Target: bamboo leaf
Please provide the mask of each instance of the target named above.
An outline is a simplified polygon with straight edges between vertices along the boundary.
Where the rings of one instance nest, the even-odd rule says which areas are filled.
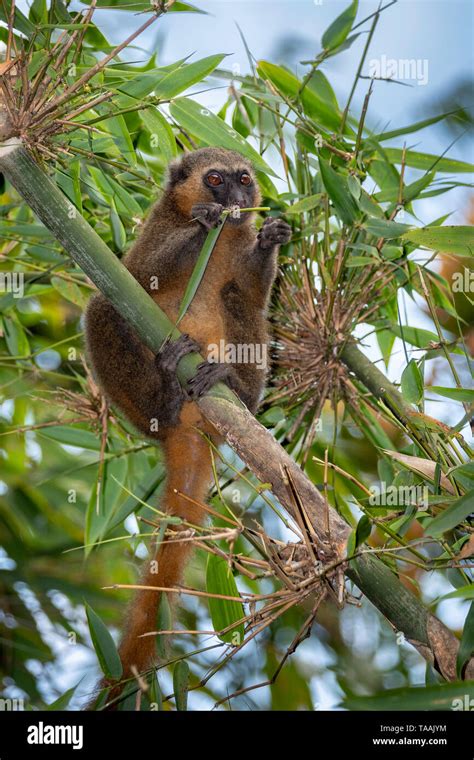
[[[340,46],[346,39],[353,25],[358,9],[358,0],[353,0],[349,6],[344,10],[326,30],[322,37],[321,43],[324,50],[331,50]]]
[[[170,113],[180,125],[197,137],[206,145],[222,147],[239,152],[248,158],[257,169],[276,177],[274,172],[244,138],[212,112],[195,101],[187,98],[180,98],[173,101],[170,106]]]
[[[463,632],[458,652],[456,668],[458,677],[461,678],[464,666],[474,653],[474,601],[470,606],[464,625]]]
[[[235,601],[209,597],[209,605],[212,622],[215,631],[221,631],[232,625],[232,629],[218,637],[223,641],[230,644],[241,644],[244,638],[244,623],[238,623],[244,616],[242,603]],[[225,558],[209,553],[207,562],[206,581],[206,588],[209,593],[235,597],[240,597],[233,575]]]
[[[449,710],[464,710],[466,701],[474,697],[474,682],[460,681],[456,683],[447,683],[432,685],[425,687],[406,687],[389,690],[370,696],[356,696],[352,695],[344,699],[342,706],[349,710],[361,710],[366,711],[379,710],[384,711]]]
[[[324,126],[335,130],[339,128],[341,121],[341,113],[319,95],[316,89],[317,84],[311,87],[308,83],[304,88],[302,82],[285,68],[266,61],[258,61],[258,73],[265,80],[269,80],[281,95],[296,103],[300,103],[306,114]],[[324,92],[327,96],[327,88]]]
[[[216,54],[189,64],[184,64],[177,69],[172,71],[159,80],[153,94],[163,100],[172,98],[197,83],[202,81],[207,76],[217,67],[226,56],[223,54]]]
[[[210,258],[225,223],[225,215],[223,222],[216,227],[210,229],[205,240],[184,293],[176,322],[177,326],[186,313],[198,289],[206,270]]]
[[[112,679],[117,680],[122,676],[122,666],[118,652],[112,637],[108,629],[100,618],[86,602],[85,607],[92,642],[99,661],[100,666],[105,676]]]
[[[399,325],[391,325],[390,330],[400,339],[420,348],[430,348],[430,343],[439,343],[439,336],[435,333],[422,328],[417,328],[406,325],[401,326]]]
[[[161,151],[168,164],[177,154],[177,147],[173,132],[168,122],[158,109],[150,108],[144,109],[139,112],[145,127],[152,137],[156,136],[157,145]]]
[[[360,217],[360,211],[355,200],[349,190],[346,179],[335,171],[325,160],[320,157],[319,162],[322,180],[325,188],[337,212],[344,224],[350,225]]]
[[[82,309],[84,309],[89,299],[87,296],[76,283],[57,277],[51,277],[51,284],[53,287],[64,299],[73,303]]]
[[[372,234],[385,239],[391,239],[399,237],[410,229],[408,225],[403,224],[383,219],[372,219],[363,224],[366,230]]]
[[[385,449],[384,452],[393,459],[406,467],[410,470],[423,476],[435,483],[437,463],[433,461],[409,455],[402,454],[391,450]],[[441,473],[440,483],[443,488],[452,494],[456,493],[453,486],[445,474]]]
[[[6,345],[11,356],[27,358],[30,354],[30,347],[26,333],[16,314],[11,314],[11,315],[3,317],[3,328]]]
[[[285,210],[285,214],[288,215],[298,214],[306,212],[318,206],[321,201],[321,195],[319,192],[318,194],[312,195],[302,199],[293,204],[286,209]]]
[[[409,403],[419,404],[423,396],[424,389],[422,376],[419,368],[415,360],[411,360],[403,371],[401,379],[401,384],[402,394]]]
[[[458,113],[458,111],[451,111],[446,113],[431,117],[404,127],[399,128],[372,136],[368,139],[380,142],[407,134],[410,134],[437,123],[445,119]]]
[[[173,672],[173,686],[177,710],[180,711],[187,711],[187,704],[189,684],[189,666],[185,660],[181,660],[176,663]]]
[[[433,169],[438,172],[451,173],[472,173],[474,170],[474,164],[469,163],[449,158],[440,158],[435,155],[428,154],[407,150],[405,153],[405,164],[411,167],[426,171],[430,171]],[[387,160],[396,164],[402,164],[404,153],[402,149],[388,147],[384,149],[384,154]]]
[[[95,451],[100,451],[100,441],[95,434],[87,430],[79,428],[74,428],[70,426],[57,425],[57,426],[45,428],[39,431],[40,435],[53,440],[61,444],[82,448]]]
[[[473,255],[474,251],[474,228],[469,226],[443,226],[439,227],[425,227],[406,231],[402,236],[406,239],[412,242],[434,250],[450,253],[459,253],[465,255]]]
[[[450,399],[461,402],[474,403],[474,390],[463,388],[450,388],[438,386],[428,386],[428,389],[437,394]]]
[[[425,524],[425,529],[428,535],[439,535],[454,528],[466,519],[474,510],[474,489],[473,489],[447,508],[428,523]]]

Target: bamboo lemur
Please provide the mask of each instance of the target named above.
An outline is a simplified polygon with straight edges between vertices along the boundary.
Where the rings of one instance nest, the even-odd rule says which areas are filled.
[[[224,380],[233,388],[251,411],[255,411],[264,390],[265,372],[254,363],[202,363],[184,391],[176,376],[176,366],[185,354],[198,350],[206,357],[210,345],[267,344],[266,314],[271,288],[276,275],[278,247],[290,239],[290,227],[281,219],[267,218],[258,235],[252,223],[253,213],[241,213],[240,218],[228,217],[198,290],[179,326],[185,334],[176,342],[165,344],[156,356],[141,342],[132,329],[101,293],[90,300],[86,315],[87,350],[96,378],[106,395],[142,433],[158,439],[164,449],[167,478],[161,509],[196,525],[202,524],[206,512],[197,504],[206,500],[212,477],[209,447],[196,428],[211,435],[217,432],[202,417],[194,401],[219,380]],[[217,225],[223,208],[256,206],[261,201],[253,166],[238,153],[219,148],[204,148],[190,153],[170,165],[168,183],[162,198],[153,208],[138,239],[123,263],[172,320],[176,320],[183,293],[209,229]],[[123,678],[131,677],[133,665],[140,672],[153,664],[155,637],[138,638],[142,634],[156,629],[160,594],[153,591],[138,591],[131,607],[119,651],[123,666]],[[179,581],[192,543],[175,541],[163,543],[156,558],[158,571],[153,574],[154,562],[143,576],[142,585],[172,587]],[[193,502],[180,498],[174,489],[191,497]]]

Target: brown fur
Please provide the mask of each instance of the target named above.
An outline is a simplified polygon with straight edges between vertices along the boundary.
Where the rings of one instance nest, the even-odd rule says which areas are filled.
[[[197,501],[204,502],[212,479],[208,446],[196,429],[215,432],[203,419],[195,403],[183,399],[177,379],[163,374],[151,351],[143,345],[133,331],[104,296],[98,294],[91,299],[86,316],[87,350],[97,379],[105,393],[143,434],[159,439],[164,449],[167,469],[167,483],[160,508],[193,524],[203,524],[205,511],[177,496],[173,489],[186,493]],[[171,319],[175,321],[186,285],[207,233],[200,221],[191,221],[191,210],[196,203],[213,203],[213,192],[203,184],[203,176],[212,169],[224,172],[253,171],[248,161],[238,154],[221,149],[208,148],[189,154],[171,166],[169,184],[161,200],[154,206],[140,236],[125,259],[125,265]],[[232,344],[267,343],[266,312],[271,288],[276,272],[277,244],[264,251],[257,240],[251,214],[245,214],[240,224],[225,224],[196,295],[180,325],[180,329],[196,340],[204,357],[209,345],[222,339]],[[120,648],[124,678],[130,678],[133,665],[140,671],[150,666],[154,659],[154,637],[139,638],[142,633],[155,629],[160,593],[140,590],[133,601]],[[158,574],[146,571],[142,579],[142,585],[173,587],[179,582],[190,551],[191,543],[167,542],[158,550]],[[251,364],[235,364],[234,370],[238,378],[241,398],[253,412],[256,408],[264,388],[265,372]],[[248,205],[258,205],[260,198],[255,179]],[[150,433],[150,419],[158,419],[158,433]],[[151,278],[158,276],[159,290],[150,288]],[[111,695],[121,693],[117,686]]]

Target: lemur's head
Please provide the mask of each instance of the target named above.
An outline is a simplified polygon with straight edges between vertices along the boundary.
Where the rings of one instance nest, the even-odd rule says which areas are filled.
[[[186,216],[190,216],[192,205],[213,202],[221,204],[225,208],[245,208],[258,206],[260,202],[260,194],[254,170],[250,162],[239,153],[221,148],[203,148],[186,154],[180,159],[172,163],[169,168],[168,190],[172,192],[173,198],[179,209]],[[244,224],[251,220],[252,213],[245,213],[239,217],[229,216],[229,223]]]

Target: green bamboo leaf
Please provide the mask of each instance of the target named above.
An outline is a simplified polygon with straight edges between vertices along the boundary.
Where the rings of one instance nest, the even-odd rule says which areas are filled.
[[[126,493],[122,487],[127,482],[128,462],[127,456],[112,459],[104,462],[101,477],[101,482],[96,482],[95,487],[91,489],[91,493],[85,517],[85,535],[84,540],[86,547],[85,552],[87,556],[97,541],[103,538],[112,517],[124,500]],[[98,496],[96,491],[100,489]]]
[[[53,440],[61,444],[73,446],[95,451],[100,451],[100,441],[96,435],[90,431],[79,428],[74,428],[70,426],[65,426],[60,425],[52,427],[44,428],[38,431],[39,435]]]
[[[427,389],[437,394],[450,399],[461,402],[474,403],[474,390],[465,388],[452,388],[437,386],[429,386]]]
[[[113,197],[118,213],[127,219],[131,216],[136,216],[141,217],[143,213],[141,207],[132,195],[113,178],[94,166],[88,166],[89,173],[93,180],[94,184],[100,192],[104,200],[109,196]]]
[[[391,239],[398,238],[410,229],[409,225],[407,225],[384,219],[371,219],[362,225],[369,233],[385,239]]]
[[[150,11],[150,4],[149,0],[130,0],[130,2],[124,2],[124,0],[97,0],[96,7],[112,7],[117,10],[123,10],[129,12],[137,12]],[[201,10],[192,4],[178,1],[174,3],[167,9],[166,13],[177,12],[190,12],[208,15],[206,11]],[[91,0],[84,0],[85,5],[91,5]]]
[[[126,233],[118,212],[114,201],[111,196],[107,196],[109,204],[109,216],[113,239],[116,246],[119,251],[123,251],[125,247],[127,239]]]
[[[473,489],[451,505],[440,514],[433,518],[429,523],[425,523],[425,530],[428,535],[439,535],[454,528],[467,518],[474,510],[474,489]]]
[[[404,687],[396,689],[386,690],[378,694],[367,696],[347,696],[340,705],[349,710],[371,711],[376,710],[390,711],[443,710],[464,710],[466,699],[474,697],[474,682],[460,681],[459,682],[438,684],[425,687]]]
[[[298,201],[287,208],[284,213],[287,215],[298,214],[308,211],[316,207],[320,203],[321,199],[321,194],[320,193],[313,195],[309,196]]]
[[[326,30],[322,37],[321,44],[324,50],[331,50],[340,46],[346,39],[353,25],[358,9],[358,0],[353,0],[349,6],[344,10]]]
[[[359,267],[362,266],[367,266],[369,259],[368,257],[360,256],[350,256],[346,261],[346,266],[349,268]]]
[[[470,606],[464,625],[463,632],[457,656],[457,665],[456,663],[458,677],[461,678],[464,667],[474,653],[474,601]]]
[[[105,676],[112,679],[117,680],[122,676],[122,666],[116,646],[112,637],[109,631],[101,619],[89,605],[85,602],[85,608],[92,642],[99,661],[100,666]]]
[[[157,146],[161,151],[168,164],[177,154],[177,147],[173,132],[168,122],[160,111],[154,108],[148,109],[144,109],[139,112],[146,129],[152,137],[156,135],[156,140]]]
[[[390,329],[396,336],[409,343],[420,348],[429,348],[429,344],[433,342],[435,343],[439,343],[439,336],[433,332],[420,328],[416,328],[405,325],[404,326],[396,325],[391,325]]]
[[[361,194],[361,186],[359,180],[353,175],[349,175],[347,179],[348,186],[349,190],[356,201],[360,198]]]
[[[419,368],[415,360],[411,360],[403,371],[401,379],[401,386],[402,394],[409,403],[419,404],[423,397],[424,388],[423,383],[423,378]]]
[[[89,298],[76,283],[57,277],[51,277],[51,284],[56,291],[66,300],[71,302],[83,309],[85,308],[88,302]]]
[[[187,711],[187,705],[190,673],[188,664],[185,660],[181,660],[176,663],[173,672],[173,688],[175,697],[176,705],[178,711]]]
[[[360,211],[355,200],[349,190],[346,179],[335,171],[325,160],[320,157],[319,162],[322,180],[325,188],[339,216],[344,224],[350,225],[360,217]]]
[[[428,172],[422,177],[415,181],[409,185],[406,185],[403,189],[403,201],[406,203],[416,199],[422,192],[426,187],[430,185],[434,178],[436,172]]]
[[[163,703],[162,694],[159,682],[157,673],[152,673],[151,680],[149,696],[150,702],[150,709],[154,711],[163,711]]]
[[[202,81],[206,77],[217,67],[226,56],[226,54],[216,54],[189,64],[185,64],[161,78],[154,91],[154,95],[163,100],[172,98],[197,83]]]
[[[44,34],[38,31],[35,23],[32,23],[19,9],[16,4],[14,9],[13,24],[13,28],[23,34],[28,38],[36,37],[37,42],[46,45],[46,40]],[[4,0],[0,5],[0,21],[6,22],[7,27],[11,16],[11,12],[13,0]]]
[[[199,287],[207,267],[210,258],[225,223],[225,215],[223,222],[216,227],[210,229],[208,233],[198,257],[192,273],[185,290],[180,307],[176,323],[177,326],[186,313]]]
[[[382,208],[377,201],[364,190],[364,188],[361,188],[361,192],[358,201],[358,205],[362,212],[372,217],[376,217],[383,222],[385,219],[384,212]]]
[[[456,226],[448,225],[444,226],[426,227],[409,230],[402,234],[402,237],[412,242],[430,249],[442,251],[442,252],[467,255],[473,255],[474,251],[474,228],[470,226]]]
[[[79,160],[74,160],[69,163],[66,169],[58,170],[56,175],[58,183],[63,190],[81,214],[83,210],[82,203],[82,197],[80,181],[80,177],[81,165]]]
[[[244,617],[243,605],[236,601],[209,597],[209,605],[212,622],[215,631],[221,631],[233,625],[232,629],[218,637],[226,643],[237,645],[241,644],[244,639],[244,624],[237,622]],[[240,597],[234,577],[225,558],[209,553],[207,562],[206,581],[206,588],[209,593],[235,597]]]
[[[449,473],[462,488],[468,490],[474,489],[474,461],[472,461],[450,469]]]
[[[136,153],[127,126],[126,122],[122,114],[118,114],[112,117],[108,117],[105,123],[108,131],[112,134],[112,138],[120,153],[120,155],[124,157],[127,162],[134,167],[137,163]],[[103,109],[106,114],[108,110],[108,106]],[[102,109],[98,109],[99,114]]]
[[[297,103],[300,102],[306,114],[330,129],[339,129],[341,121],[341,115],[334,106],[321,97],[315,88],[317,84],[312,87],[307,84],[303,89],[303,83],[295,76],[285,68],[266,61],[259,61],[257,71],[262,78],[270,81],[281,95]],[[327,88],[324,93],[327,95]]]
[[[385,366],[388,370],[388,367],[395,338],[395,337],[387,328],[382,330],[378,330],[376,334],[378,344],[382,354],[384,360]]]
[[[474,170],[474,164],[469,163],[449,158],[440,158],[435,155],[428,154],[407,150],[405,153],[405,164],[411,167],[430,172],[433,168],[436,172],[455,173],[472,173]],[[388,147],[384,149],[384,154],[387,160],[396,164],[401,164],[403,160],[403,149]]]
[[[165,476],[165,471],[163,463],[159,462],[145,477],[140,477],[139,482],[134,485],[133,494],[130,494],[122,504],[118,505],[116,510],[110,514],[109,518],[110,522],[105,527],[104,531],[100,537],[103,538],[107,535],[107,532],[112,530],[129,516],[133,512],[142,506],[141,502],[147,502],[152,498]]]
[[[172,618],[171,609],[167,593],[161,594],[157,617],[157,631],[171,630],[172,626]],[[156,637],[156,643],[157,653],[160,658],[165,659],[166,657],[166,635],[160,635]]]
[[[222,147],[239,152],[248,158],[257,169],[276,177],[274,172],[244,138],[212,112],[195,101],[187,98],[178,98],[171,103],[170,108],[171,116],[182,126],[206,145]]]
[[[443,601],[447,599],[456,598],[470,599],[474,599],[474,584],[470,583],[470,584],[460,587],[453,591],[443,596],[439,601]]]
[[[365,542],[369,537],[371,533],[372,528],[372,524],[368,516],[364,514],[360,519],[357,525],[356,532],[356,548]]]
[[[383,133],[372,136],[368,139],[380,142],[407,134],[410,134],[430,126],[458,113],[458,111],[451,111],[446,113],[431,117],[415,123]]]
[[[46,710],[55,712],[60,711],[64,711],[68,707],[69,703],[75,692],[80,682],[65,692],[55,700],[51,703],[47,705]]]
[[[316,69],[311,74],[306,85],[318,98],[328,103],[335,112],[338,113],[340,109],[335,93],[329,81],[320,69]]]
[[[4,336],[8,350],[11,356],[18,357],[28,357],[31,352],[27,336],[23,327],[16,314],[11,314],[11,315],[3,317],[3,326]]]

